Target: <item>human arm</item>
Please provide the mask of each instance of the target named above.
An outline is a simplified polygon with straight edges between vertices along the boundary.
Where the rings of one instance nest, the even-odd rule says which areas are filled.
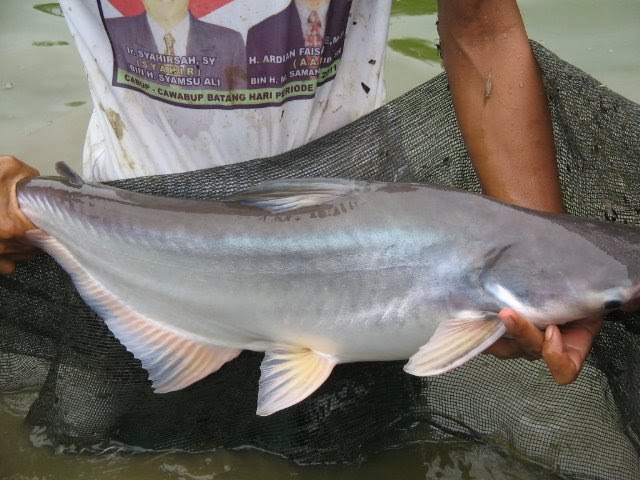
[[[463,137],[485,194],[513,204],[553,212],[563,212],[563,205],[558,176],[553,135],[548,105],[540,71],[533,55],[516,0],[440,0],[439,5],[439,29],[443,61],[447,74],[454,106]]]
[[[16,192],[16,186],[20,180],[39,175],[37,170],[11,156],[0,156],[0,274],[6,275],[14,272],[17,262],[31,259],[40,251],[26,243],[23,236],[27,231],[36,228],[19,209]]]
[[[559,213],[564,211],[557,168],[556,155],[549,109],[541,74],[533,55],[516,0],[439,0],[439,29],[443,61],[448,78],[454,107],[464,140],[479,178],[484,193],[506,202],[534,209]],[[500,339],[485,352],[504,358],[544,358],[557,383],[569,383],[577,378],[594,338],[602,324],[602,317],[586,319],[561,327],[551,326],[543,333],[513,310],[505,309],[499,313],[513,339]]]

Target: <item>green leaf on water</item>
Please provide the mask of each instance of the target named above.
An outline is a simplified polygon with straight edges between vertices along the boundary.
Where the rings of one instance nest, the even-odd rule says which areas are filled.
[[[34,5],[33,9],[34,8],[44,13],[50,14],[56,16],[63,17],[64,15],[59,3],[46,3]]]
[[[65,41],[33,41],[32,44],[34,46],[43,46],[47,47],[54,46],[62,46],[69,45],[69,42]]]
[[[437,0],[394,0],[392,4],[392,16],[401,15],[409,15],[409,16],[433,14],[437,13]]]
[[[83,105],[86,104],[86,101],[73,101],[65,103],[65,106],[74,107],[78,107]]]
[[[404,55],[421,61],[430,62],[440,62],[440,58],[436,45],[427,40],[419,38],[403,38],[401,39],[393,39],[388,42],[389,48]]]

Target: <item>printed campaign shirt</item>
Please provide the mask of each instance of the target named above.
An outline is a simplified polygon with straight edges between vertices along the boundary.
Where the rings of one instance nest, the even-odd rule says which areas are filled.
[[[385,97],[383,70],[391,0],[61,0],[61,4],[87,73],[94,109],[88,128],[83,163],[83,175],[87,180],[98,181],[194,170],[271,156],[299,146],[349,123],[384,103]]]

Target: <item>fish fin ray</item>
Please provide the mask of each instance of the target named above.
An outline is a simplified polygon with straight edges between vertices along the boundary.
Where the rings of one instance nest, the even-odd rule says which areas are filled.
[[[418,376],[428,376],[435,375],[449,371],[465,363],[489,347],[506,332],[506,328],[496,314],[479,314],[475,316],[468,316],[447,320],[441,323],[429,341],[414,354],[404,368],[407,373]]]
[[[234,201],[243,205],[259,207],[272,213],[281,213],[290,212],[305,207],[309,207],[327,204],[331,204],[356,192],[362,190],[364,183],[349,180],[326,178],[306,178],[302,179],[286,179],[263,182],[255,186],[233,194],[225,199],[225,201]]]
[[[37,228],[26,232],[25,235],[29,242],[35,246],[43,250],[47,251],[47,246],[55,241],[55,239],[46,233],[44,230]]]
[[[26,232],[29,240],[52,255],[71,276],[78,291],[86,302],[103,320],[113,334],[142,365],[149,374],[153,389],[158,393],[166,393],[184,388],[218,370],[225,363],[238,356],[242,350],[234,348],[219,346],[177,329],[171,329],[135,311],[106,289],[86,271],[74,257],[71,252],[53,237],[39,229]]]
[[[306,398],[322,385],[329,376],[337,361],[335,357],[319,353],[306,348],[292,348],[284,347],[267,351],[261,366],[261,374],[259,385],[257,415],[266,416],[298,403]]]

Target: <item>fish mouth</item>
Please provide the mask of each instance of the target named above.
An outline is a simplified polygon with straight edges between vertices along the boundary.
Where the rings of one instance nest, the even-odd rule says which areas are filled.
[[[623,311],[628,312],[640,310],[640,282],[631,288],[629,292],[627,301],[623,303],[623,305],[619,309]]]

